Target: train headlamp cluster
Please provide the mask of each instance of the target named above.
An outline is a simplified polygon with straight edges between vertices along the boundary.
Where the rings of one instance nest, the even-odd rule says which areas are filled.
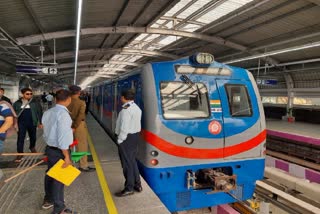
[[[156,159],[153,159],[150,161],[151,165],[155,166],[160,162]]]
[[[158,156],[158,152],[154,150],[155,151],[152,151],[150,152],[151,156],[155,157]]]
[[[194,63],[199,64],[210,64],[214,62],[214,56],[212,54],[206,53],[198,53],[196,54],[191,56],[191,59]]]

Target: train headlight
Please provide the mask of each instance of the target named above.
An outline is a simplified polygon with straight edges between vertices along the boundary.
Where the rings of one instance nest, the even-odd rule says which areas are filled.
[[[192,56],[191,55],[191,59],[194,63],[201,64],[209,64],[213,63],[214,59],[214,56],[212,54],[206,53],[198,53],[196,54]]]
[[[158,164],[158,160],[157,159],[153,159],[149,162],[154,166],[156,166]]]
[[[193,143],[194,142],[194,138],[191,136],[189,136],[185,138],[185,143],[189,145]]]
[[[156,151],[152,151],[150,152],[151,156],[155,157],[158,156],[159,153]]]

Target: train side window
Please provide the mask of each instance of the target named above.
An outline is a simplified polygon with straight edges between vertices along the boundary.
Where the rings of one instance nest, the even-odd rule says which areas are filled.
[[[201,83],[197,83],[192,86],[182,82],[161,82],[160,85],[161,101],[163,113],[164,118],[169,119],[185,119],[208,118],[210,115],[208,99],[208,93],[207,89],[205,85]]]
[[[237,117],[252,116],[252,107],[250,99],[248,94],[247,87],[244,85],[232,84],[228,84],[224,86],[227,92],[230,113],[232,117]]]

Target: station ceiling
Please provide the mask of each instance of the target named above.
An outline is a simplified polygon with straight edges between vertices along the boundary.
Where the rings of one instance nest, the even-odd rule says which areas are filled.
[[[212,53],[217,61],[249,69],[256,78],[276,78],[281,84],[289,74],[297,87],[304,88],[320,88],[320,0],[84,0],[83,4],[77,82],[83,86],[93,85],[130,71],[134,68],[150,61],[170,60],[190,55],[196,52],[207,52]],[[44,46],[43,61],[51,63],[57,62],[58,74],[53,76],[34,75],[37,80],[45,82],[56,82],[67,84],[72,83],[74,78],[75,42],[77,19],[77,0],[61,1],[37,0],[11,0],[0,3],[0,75],[16,75],[15,66],[23,61],[41,61],[40,45]],[[277,87],[282,87],[280,83]]]

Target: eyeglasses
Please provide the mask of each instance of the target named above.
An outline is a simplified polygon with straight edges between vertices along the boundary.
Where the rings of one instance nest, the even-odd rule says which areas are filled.
[[[34,93],[25,93],[25,95],[32,95]]]

